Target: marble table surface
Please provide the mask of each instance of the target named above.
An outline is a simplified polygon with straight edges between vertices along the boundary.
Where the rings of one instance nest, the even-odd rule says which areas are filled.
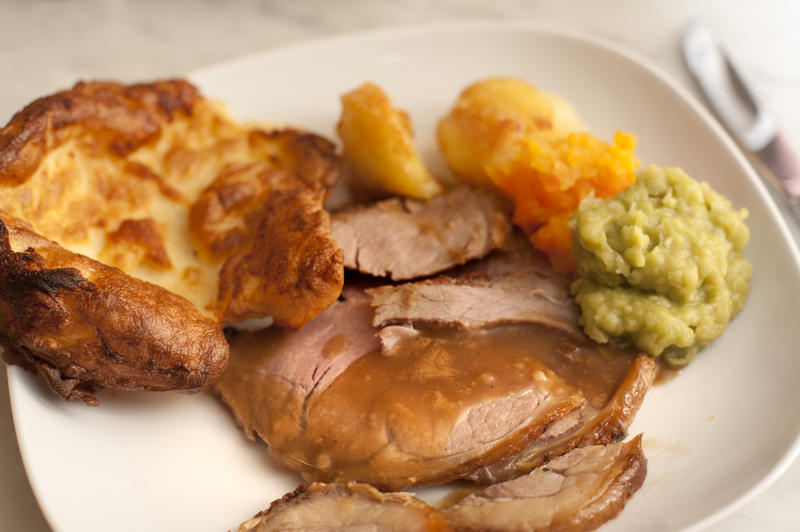
[[[73,84],[77,79],[108,78],[130,81],[177,75],[249,52],[352,31],[464,19],[521,19],[579,30],[611,39],[649,58],[697,95],[678,52],[681,29],[693,18],[703,20],[719,35],[756,91],[776,117],[790,142],[800,150],[800,32],[800,2],[771,0],[756,3],[748,0],[611,0],[607,1],[481,0],[410,0],[403,2],[356,0],[271,1],[49,0],[5,0],[0,3],[0,73],[0,122],[5,123],[16,110],[35,98]],[[31,532],[49,530],[27,481],[18,450],[8,398],[6,372],[0,370],[0,530]],[[795,506],[800,499],[800,463],[796,462],[775,483],[711,527],[710,531],[800,531],[800,514]]]

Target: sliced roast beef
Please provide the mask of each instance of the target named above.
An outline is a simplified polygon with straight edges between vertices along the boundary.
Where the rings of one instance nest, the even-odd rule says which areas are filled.
[[[405,280],[436,274],[471,260],[481,258],[504,244],[510,225],[498,202],[490,193],[469,188],[458,188],[425,202],[408,199],[394,198],[363,207],[357,207],[332,215],[331,232],[344,253],[345,267],[378,277],[389,277],[394,280]]]
[[[273,328],[251,333],[232,333],[229,342],[237,346],[237,355],[216,385],[216,389],[224,402],[228,404],[249,439],[255,440],[257,436],[269,442],[279,435],[299,431],[306,398],[315,392],[320,393],[357,359],[380,348],[379,343],[369,322],[372,314],[368,300],[361,291],[345,289],[346,299],[338,301],[298,331]],[[285,409],[290,415],[278,418],[272,409]]]
[[[265,532],[281,530],[298,530],[324,532],[337,530],[358,531],[443,531],[451,529],[465,531],[531,531],[592,530],[618,515],[628,500],[641,486],[646,475],[647,462],[642,451],[640,435],[626,443],[590,446],[574,450],[520,477],[476,491],[440,512],[408,493],[382,493],[368,485],[355,483],[313,484],[298,489],[271,504],[269,508],[241,525],[239,532]]]
[[[433,279],[396,285],[388,285],[367,290],[375,310],[373,325],[380,328],[388,325],[407,324],[433,324],[453,326],[463,329],[478,329],[503,324],[538,324],[563,330],[570,334],[583,335],[578,326],[578,309],[561,285],[535,271],[527,271],[500,275],[468,274],[458,277],[440,276]]]
[[[450,530],[441,513],[410,494],[404,493],[382,493],[369,485],[352,483],[344,484],[328,484],[314,483],[307,487],[301,487],[271,504],[269,508],[239,526],[239,532],[262,532],[298,530],[320,532],[348,531],[353,532],[437,532]]]
[[[479,273],[494,276],[504,275],[514,273],[527,273],[539,278],[547,279],[546,283],[553,283],[561,287],[563,292],[569,293],[569,288],[573,279],[569,275],[555,273],[550,266],[547,257],[532,246],[530,240],[518,229],[514,229],[510,233],[503,246],[489,254],[485,259],[468,263],[448,272],[451,277],[458,277],[470,273]]]
[[[624,437],[654,379],[657,370],[654,359],[641,353],[636,358],[619,386],[609,400],[602,405],[598,397],[588,401],[578,410],[574,411],[549,427],[545,433],[520,452],[473,471],[468,477],[482,483],[491,483],[502,482],[519,476],[542,464],[575,448],[591,445],[607,444]]]
[[[488,487],[482,493],[470,495],[443,512],[448,521],[458,530],[513,531],[593,530],[619,514],[632,494],[638,490],[645,478],[647,463],[641,448],[641,434],[627,443],[590,446],[576,449],[518,478]]]

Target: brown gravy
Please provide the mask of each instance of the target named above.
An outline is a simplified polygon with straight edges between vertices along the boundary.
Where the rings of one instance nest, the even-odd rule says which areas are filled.
[[[443,449],[452,429],[466,409],[492,400],[523,392],[533,386],[546,391],[553,388],[581,390],[590,406],[601,408],[618,388],[633,360],[633,353],[596,345],[589,341],[576,341],[563,333],[552,329],[527,325],[509,325],[478,331],[463,331],[441,328],[429,328],[419,335],[401,340],[389,357],[375,351],[354,362],[328,389],[309,401],[306,412],[307,429],[313,440],[332,433],[348,434],[346,439],[354,443],[353,454],[369,455],[386,442],[387,435],[426,438],[426,445]]]
[[[418,458],[439,457],[475,447],[470,439],[464,448],[458,447],[457,427],[472,410],[479,411],[497,401],[506,425],[516,430],[530,422],[527,418],[546,395],[564,399],[582,394],[590,406],[601,408],[617,389],[633,361],[631,353],[572,338],[557,330],[532,325],[510,325],[477,331],[462,331],[446,328],[430,328],[398,341],[390,356],[374,351],[356,360],[325,390],[312,394],[303,405],[302,432],[286,439],[279,437],[273,441],[286,441],[286,447],[272,449],[335,475],[369,466],[371,459],[391,448]],[[298,413],[285,409],[286,403],[282,400],[269,409],[273,427],[293,427]],[[336,335],[325,344],[324,355],[329,358],[350,342],[347,337]],[[492,424],[493,413],[478,423]],[[505,434],[495,432],[493,436],[499,439]]]
[[[400,340],[389,357],[377,351],[358,359],[323,392],[311,398],[306,408],[307,438],[312,441],[323,441],[333,433],[349,446],[336,452],[350,460],[370,456],[392,440],[413,454],[437,456],[443,453],[460,418],[472,407],[511,396],[547,392],[571,393],[574,389],[557,376],[538,356],[530,356],[541,347],[532,348],[529,342],[503,340],[506,335],[500,330],[461,332],[449,330],[429,330],[422,334]]]

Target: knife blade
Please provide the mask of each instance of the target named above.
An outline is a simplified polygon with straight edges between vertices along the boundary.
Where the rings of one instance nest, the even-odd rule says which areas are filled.
[[[761,175],[765,177],[786,203],[795,219],[800,223],[800,161],[773,119],[753,94],[730,58],[707,27],[697,22],[688,25],[683,35],[682,44],[683,55],[688,69],[716,115],[741,146]]]

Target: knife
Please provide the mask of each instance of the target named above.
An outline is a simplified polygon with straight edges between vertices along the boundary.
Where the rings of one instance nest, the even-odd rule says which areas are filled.
[[[730,59],[709,30],[697,21],[687,26],[682,39],[683,56],[689,70],[717,116],[742,147],[760,174],[766,178],[787,204],[796,220],[800,223],[800,161],[772,118],[752,93]]]

